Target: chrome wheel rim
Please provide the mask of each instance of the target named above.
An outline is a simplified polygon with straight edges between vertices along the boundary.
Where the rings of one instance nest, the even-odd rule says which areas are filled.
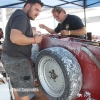
[[[65,82],[64,75],[62,71],[62,70],[57,62],[52,58],[48,56],[44,56],[46,57],[42,57],[39,62],[38,67],[38,74],[40,82],[42,86],[47,93],[53,97],[59,97],[63,94],[65,87]]]

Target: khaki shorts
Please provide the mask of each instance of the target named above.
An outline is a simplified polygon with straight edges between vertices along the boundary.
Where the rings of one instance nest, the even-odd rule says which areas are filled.
[[[4,54],[2,54],[1,59],[2,62],[6,72],[10,78],[12,86],[12,88],[15,88],[19,95],[20,96],[26,96],[31,94],[32,93],[33,93],[32,89],[33,91],[33,77],[31,69],[30,61],[27,59],[19,59],[10,57]]]

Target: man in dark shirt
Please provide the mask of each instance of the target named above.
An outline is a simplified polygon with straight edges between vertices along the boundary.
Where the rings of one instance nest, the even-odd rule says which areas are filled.
[[[59,22],[57,27],[54,29],[52,29],[43,24],[38,25],[41,27],[39,28],[42,28],[48,31],[49,33],[54,34],[61,33],[63,35],[68,35],[70,37],[76,37],[80,38],[82,35],[86,34],[86,29],[83,24],[81,20],[78,16],[66,14],[65,10],[63,8],[59,7],[54,7],[52,11],[53,17]]]
[[[27,0],[22,10],[16,10],[11,16],[7,24],[6,29],[5,39],[4,41],[2,54],[1,59],[4,67],[6,71],[10,78],[12,85],[12,86],[14,89],[14,95],[16,100],[30,100],[30,94],[33,93],[33,78],[31,70],[30,60],[31,56],[31,52],[32,44],[40,43],[42,41],[42,37],[41,35],[37,35],[33,36],[32,27],[31,29],[30,19],[33,20],[39,15],[39,11],[40,12],[43,5],[43,3],[39,0]]]

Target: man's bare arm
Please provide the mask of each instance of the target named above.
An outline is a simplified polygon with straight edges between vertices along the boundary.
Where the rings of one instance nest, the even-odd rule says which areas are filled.
[[[10,35],[10,39],[12,43],[19,45],[27,45],[32,44],[36,42],[36,43],[40,43],[42,39],[42,36],[35,36],[35,40],[36,40],[35,42],[33,37],[28,37],[24,35],[21,31],[14,29],[12,29]]]
[[[85,27],[80,28],[82,29],[72,30],[62,30],[60,33],[63,35],[77,35],[78,36],[86,34],[87,32]]]
[[[57,34],[54,30],[50,28],[43,24],[39,24],[39,27],[46,30],[47,31],[52,34]]]
[[[87,33],[86,28],[84,27],[80,28],[82,29],[72,30],[71,29],[70,34],[73,35],[83,35]]]

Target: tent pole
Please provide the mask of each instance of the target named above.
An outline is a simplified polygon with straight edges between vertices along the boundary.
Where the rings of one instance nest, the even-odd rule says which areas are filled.
[[[85,28],[86,26],[86,11],[84,7],[84,16]],[[87,35],[86,33],[85,38],[87,41]]]
[[[84,0],[84,16],[85,28],[86,26],[86,1],[88,0]],[[87,41],[87,35],[86,33],[85,38]]]
[[[2,10],[1,14],[2,12],[2,27],[4,35],[5,38],[5,33],[6,21],[6,8],[1,8]]]
[[[86,11],[84,7],[84,16],[85,28],[86,26]]]

